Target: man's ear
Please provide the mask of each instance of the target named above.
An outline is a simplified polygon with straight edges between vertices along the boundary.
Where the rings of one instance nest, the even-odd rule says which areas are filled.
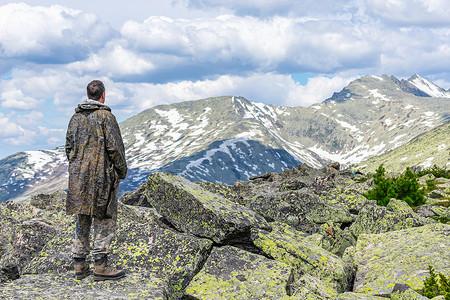
[[[103,92],[101,98],[100,97],[99,102],[104,103],[105,101],[105,92]]]

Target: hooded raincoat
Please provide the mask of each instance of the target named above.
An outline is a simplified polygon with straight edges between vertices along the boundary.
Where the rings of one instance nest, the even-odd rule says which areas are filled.
[[[78,214],[89,215],[99,218],[107,218],[114,217],[117,213],[117,195],[119,183],[119,179],[124,179],[127,172],[124,147],[123,142],[118,124],[109,107],[95,100],[88,100],[77,106],[68,126],[65,149],[69,164],[69,174],[68,193],[66,203],[66,213],[71,214]]]

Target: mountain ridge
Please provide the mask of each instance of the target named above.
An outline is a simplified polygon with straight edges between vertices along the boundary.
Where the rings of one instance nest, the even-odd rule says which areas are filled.
[[[402,146],[410,140],[443,124],[450,120],[449,98],[421,97],[403,90],[396,81],[386,75],[379,77],[370,75],[362,77],[352,82],[340,92],[320,103],[307,107],[283,107],[253,102],[242,97],[228,96],[206,98],[150,108],[120,123],[130,171],[128,176],[121,186],[122,192],[132,190],[142,183],[151,172],[163,170],[176,175],[183,175],[193,181],[210,181],[231,184],[237,180],[267,172],[280,172],[285,168],[291,168],[301,162],[317,168],[322,167],[332,161],[337,161],[346,166],[352,165]],[[28,163],[22,154],[15,167],[9,163],[15,156],[0,161],[0,178],[9,178],[7,182],[0,184],[0,195],[6,200],[8,193],[20,198],[20,190],[32,192],[36,183],[45,186],[45,177],[54,176],[61,182],[65,180],[67,164],[62,148],[35,153],[35,157],[44,156],[41,161]],[[33,178],[24,178],[21,173],[36,169]],[[58,168],[59,175],[49,175]],[[253,148],[258,149],[258,153],[249,151]]]

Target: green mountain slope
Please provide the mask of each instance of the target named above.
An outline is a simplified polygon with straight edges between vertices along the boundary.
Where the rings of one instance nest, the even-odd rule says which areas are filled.
[[[371,158],[354,167],[364,172],[374,172],[379,165],[383,165],[389,172],[400,173],[404,171],[406,167],[419,166],[423,168],[427,168],[436,165],[442,168],[450,168],[450,122],[449,122],[415,138],[406,144],[398,148],[376,157]]]

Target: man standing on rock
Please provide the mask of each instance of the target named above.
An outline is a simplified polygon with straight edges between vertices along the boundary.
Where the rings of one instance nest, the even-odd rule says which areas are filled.
[[[105,88],[102,82],[97,79],[88,84],[87,89],[88,99],[76,108],[68,126],[65,149],[69,164],[69,174],[68,193],[66,203],[66,213],[76,215],[76,225],[74,242],[72,248],[76,278],[81,280],[90,274],[89,264],[86,259],[90,252],[90,229],[92,223],[94,230],[94,243],[93,247],[94,267],[94,280],[108,280],[121,278],[125,275],[124,271],[109,266],[107,260],[111,242],[115,234],[117,217],[117,197],[120,179],[124,179],[127,172],[124,147],[123,142],[118,124],[109,107],[105,105]]]

